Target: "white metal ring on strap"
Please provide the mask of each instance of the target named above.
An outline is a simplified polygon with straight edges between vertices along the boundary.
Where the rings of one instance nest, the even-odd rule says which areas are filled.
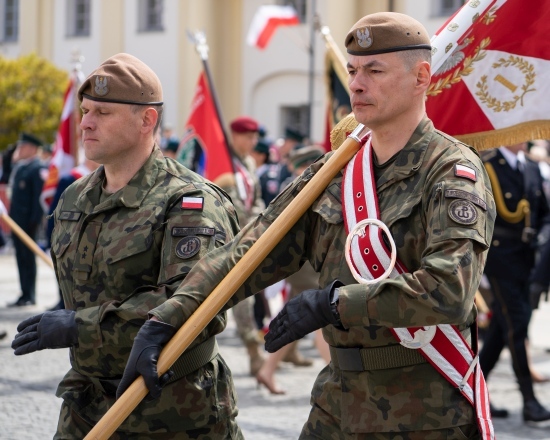
[[[351,229],[346,240],[345,247],[345,257],[350,270],[354,278],[361,284],[373,284],[389,277],[395,265],[397,256],[395,243],[387,226],[380,220],[372,218],[368,218],[360,221]],[[366,233],[366,227],[371,225],[376,226],[383,230],[386,234],[390,243],[391,249],[391,260],[389,265],[385,272],[380,277],[370,280],[363,278],[357,271],[351,260],[351,245],[353,237],[358,236],[363,237]]]

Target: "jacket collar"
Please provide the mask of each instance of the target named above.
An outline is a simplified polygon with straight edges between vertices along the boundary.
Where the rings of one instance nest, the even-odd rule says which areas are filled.
[[[429,144],[431,140],[434,129],[432,122],[426,115],[420,122],[407,143],[399,153],[394,162],[384,173],[377,182],[378,189],[387,184],[402,180],[410,176],[418,171],[422,164]]]
[[[103,203],[99,203],[103,183],[105,179],[105,174],[104,167],[100,166],[91,176],[87,184],[84,189],[78,197],[75,204],[77,208],[87,214],[101,212],[116,207],[123,207],[136,209],[140,207],[143,201],[156,182],[160,170],[164,162],[164,156],[156,144],[153,151],[145,163],[132,178],[127,185],[115,193]]]

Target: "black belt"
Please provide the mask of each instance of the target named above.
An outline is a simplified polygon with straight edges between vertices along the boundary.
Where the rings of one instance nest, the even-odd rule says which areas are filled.
[[[377,370],[395,368],[410,366],[429,362],[420,354],[418,350],[406,348],[399,344],[370,348],[341,348],[329,346],[331,357],[331,361],[334,367],[344,371],[358,371]]]
[[[175,374],[168,383],[171,383],[184,377],[200,368],[212,360],[219,352],[216,339],[213,335],[212,337],[189,350],[183,353],[170,368]],[[98,388],[103,390],[107,395],[115,395],[116,391],[121,379],[102,379],[89,377],[90,381]]]

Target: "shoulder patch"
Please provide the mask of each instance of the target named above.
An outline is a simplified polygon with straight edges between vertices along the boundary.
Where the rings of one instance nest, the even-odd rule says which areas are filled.
[[[460,177],[466,178],[474,182],[478,181],[477,180],[477,174],[475,169],[464,165],[456,164],[455,165],[455,176]]]
[[[188,259],[194,256],[199,252],[201,247],[201,243],[200,239],[196,236],[186,236],[179,241],[176,246],[175,252],[178,257],[182,259]]]
[[[486,211],[487,210],[487,206],[486,202],[479,197],[473,194],[463,190],[453,189],[446,189],[445,192],[445,198],[455,198],[468,200],[472,202],[481,208]]]
[[[204,198],[202,197],[183,197],[182,200],[181,207],[182,209],[197,210],[202,210],[204,205]]]
[[[461,199],[457,199],[450,203],[448,210],[448,214],[451,219],[457,223],[465,225],[470,225],[476,223],[478,216],[477,211],[473,203],[466,200]]]

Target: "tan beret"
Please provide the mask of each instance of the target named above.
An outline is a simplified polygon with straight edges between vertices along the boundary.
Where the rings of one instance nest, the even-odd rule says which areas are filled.
[[[430,38],[424,26],[416,20],[409,16],[404,14],[392,12],[382,12],[368,15],[360,19],[351,29],[345,39],[345,45],[349,54],[354,55],[371,55],[383,53],[417,49],[431,49]]]
[[[148,105],[161,105],[163,98],[162,87],[159,79],[150,67],[132,55],[124,53],[119,53],[103,62],[96,70],[92,72],[79,88],[78,97],[81,102],[84,97],[92,100],[118,103]]]

